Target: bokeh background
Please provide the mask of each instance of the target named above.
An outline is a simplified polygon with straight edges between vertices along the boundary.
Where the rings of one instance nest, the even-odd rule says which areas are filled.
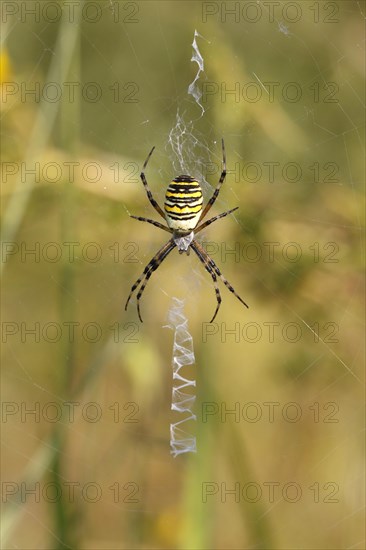
[[[2,548],[282,548],[364,548],[364,412],[363,408],[364,324],[363,251],[364,203],[364,3],[359,1],[305,2],[2,2],[1,91],[2,185]],[[151,188],[160,202],[170,180],[184,170],[201,179],[206,200],[221,175],[221,136],[225,138],[229,174],[212,213],[239,206],[239,211],[207,228],[198,238],[251,309],[246,310],[220,282],[223,303],[214,324],[208,325],[216,305],[212,281],[194,255],[180,256],[174,250],[150,280],[141,303],[144,324],[138,321],[135,297],[124,312],[128,291],[151,257],[167,239],[167,233],[129,218],[128,213],[158,219],[146,196],[138,175],[151,146],[157,146],[146,171]],[[169,425],[185,417],[171,410],[173,331],[165,325],[175,297],[182,300],[197,360],[180,373],[196,382],[195,420],[181,427],[197,441],[197,452],[170,456]],[[192,61],[194,32],[204,64],[190,96],[187,89],[197,75],[198,63]]]

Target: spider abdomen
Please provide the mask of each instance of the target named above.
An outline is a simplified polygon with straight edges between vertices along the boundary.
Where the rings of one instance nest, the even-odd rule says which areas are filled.
[[[194,229],[198,222],[202,209],[203,200],[201,187],[198,182],[191,177],[186,175],[181,175],[174,179],[170,184],[166,192],[164,207],[167,223],[170,228],[179,231],[190,231]]]

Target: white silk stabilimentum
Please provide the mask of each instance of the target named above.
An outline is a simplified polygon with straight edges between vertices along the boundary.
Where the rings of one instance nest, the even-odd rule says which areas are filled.
[[[200,75],[204,70],[204,61],[197,44],[196,37],[204,38],[195,30],[194,37],[192,45],[193,48],[193,52],[191,60],[192,62],[196,62],[198,66],[198,70],[196,75],[194,79],[188,88],[188,94],[192,95],[197,103],[200,107],[202,111],[202,117],[205,111],[205,110],[201,102],[202,93],[197,83],[199,79]]]
[[[172,400],[171,409],[181,414],[185,418],[170,425],[170,440],[171,454],[175,457],[183,453],[196,452],[196,437],[185,432],[181,427],[191,420],[196,420],[196,415],[192,411],[195,402],[196,396],[184,391],[188,388],[196,386],[196,381],[184,378],[180,373],[183,366],[194,365],[195,361],[193,346],[193,339],[188,329],[188,321],[184,312],[184,301],[174,297],[168,315],[168,327],[174,330],[173,355],[172,360],[173,377]],[[191,174],[191,161],[193,157],[199,164],[200,158],[194,150],[201,142],[193,135],[193,120],[186,123],[184,114],[180,114],[178,108],[176,118],[176,123],[169,134],[169,142],[182,174]],[[204,61],[199,49],[196,38],[202,36],[195,30],[192,46],[193,50],[191,61],[197,63],[198,69],[194,79],[188,88],[188,95],[192,96],[197,104],[201,109],[201,117],[205,111],[201,101],[202,94],[198,82],[201,74],[204,70]],[[192,234],[177,239],[176,244],[180,253],[187,250],[194,234]],[[177,165],[173,160],[175,170]],[[198,170],[201,175],[203,170]]]
[[[172,400],[171,409],[178,412],[187,415],[183,419],[170,425],[170,438],[171,454],[175,457],[180,454],[190,452],[196,452],[196,437],[187,433],[181,428],[184,423],[190,420],[196,420],[196,415],[192,413],[192,408],[195,402],[196,396],[184,391],[188,387],[196,387],[196,381],[186,379],[180,374],[180,370],[185,366],[195,364],[195,358],[193,348],[193,340],[188,328],[188,321],[184,312],[184,301],[174,297],[168,315],[168,327],[174,330],[173,353],[172,359],[173,381],[178,381],[173,385],[172,392]]]

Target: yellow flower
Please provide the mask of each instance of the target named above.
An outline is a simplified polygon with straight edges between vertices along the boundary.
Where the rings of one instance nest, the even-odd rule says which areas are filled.
[[[2,48],[0,51],[0,84],[2,84],[10,80],[12,75],[11,64],[8,52],[6,48]]]

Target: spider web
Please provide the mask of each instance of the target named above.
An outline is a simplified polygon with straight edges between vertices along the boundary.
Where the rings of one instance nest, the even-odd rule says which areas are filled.
[[[201,336],[215,299],[210,276],[196,258],[171,255],[151,279],[142,300],[144,326],[138,329],[138,342],[128,345],[108,335],[91,349],[64,347],[60,355],[77,368],[78,376],[69,393],[56,382],[64,366],[53,345],[7,338],[3,384],[4,402],[31,405],[37,402],[93,401],[103,405],[104,418],[115,413],[116,388],[127,404],[137,402],[141,408],[138,428],[126,422],[106,437],[109,422],[84,425],[79,407],[73,424],[64,407],[59,424],[67,430],[72,445],[61,445],[50,422],[22,422],[9,415],[2,436],[5,470],[6,490],[19,488],[23,480],[33,490],[44,474],[63,483],[96,481],[105,490],[99,504],[82,499],[80,507],[67,501],[73,516],[88,508],[81,538],[85,547],[131,544],[147,529],[146,516],[153,522],[148,543],[175,547],[178,528],[163,529],[186,503],[182,497],[172,502],[159,492],[163,485],[175,492],[182,478],[181,466],[167,466],[166,408],[161,410],[170,376],[165,374],[170,347],[159,334],[175,298],[184,301],[200,360],[198,368],[208,374],[208,394],[199,373],[197,403],[226,400],[229,406],[238,401],[297,401],[304,395],[309,402],[338,403],[341,413],[337,438],[329,432],[316,432],[313,425],[300,426],[296,433],[252,431],[261,424],[245,425],[249,456],[258,458],[256,479],[277,479],[265,457],[270,454],[279,471],[282,460],[293,468],[286,479],[318,480],[321,486],[330,481],[339,483],[341,503],[322,504],[324,532],[309,533],[309,549],[324,545],[360,548],[365,544],[354,520],[362,507],[362,451],[357,443],[364,424],[358,417],[362,373],[364,320],[362,315],[363,219],[359,206],[364,175],[364,100],[362,78],[365,10],[363,2],[315,2],[301,8],[304,19],[294,22],[290,3],[250,3],[215,3],[119,3],[106,1],[99,3],[103,20],[84,26],[80,37],[82,68],[71,65],[68,80],[104,83],[99,102],[82,101],[81,118],[63,114],[59,103],[45,102],[16,101],[2,113],[3,160],[35,162],[46,149],[40,163],[69,161],[72,156],[60,156],[66,126],[81,144],[80,163],[97,161],[103,168],[103,179],[93,183],[80,177],[77,185],[96,200],[81,205],[77,239],[113,244],[122,228],[122,245],[132,243],[132,263],[113,264],[112,278],[100,263],[86,263],[87,284],[72,288],[49,263],[3,263],[5,283],[10,292],[4,321],[49,322],[57,318],[59,295],[74,307],[65,314],[69,322],[83,309],[83,319],[109,327],[116,318],[124,328],[127,318],[135,330],[134,301],[125,315],[122,298],[166,237],[125,217],[119,226],[113,207],[107,225],[102,224],[104,201],[116,202],[123,212],[154,218],[137,173],[153,144],[157,146],[146,172],[150,187],[161,205],[167,183],[179,173],[188,173],[201,181],[206,201],[212,193],[221,172],[221,137],[225,138],[229,174],[213,210],[218,213],[238,205],[240,209],[199,236],[216,263],[250,306],[248,314],[222,284],[222,307],[204,346]],[[54,60],[62,59],[62,42],[56,40],[55,26],[43,15],[39,23],[18,13],[7,19],[2,38],[13,62],[11,82],[57,81]],[[4,503],[4,543],[13,548],[49,547],[50,539],[76,548],[74,539],[63,538],[61,504],[53,516],[55,505],[41,496],[42,509],[18,491]],[[54,221],[47,216],[47,195],[40,196],[37,178],[3,180],[5,220],[11,218],[11,230],[3,240],[34,243],[42,232],[51,234],[54,242],[68,241],[68,235],[52,229]],[[249,319],[263,327],[265,322],[297,323],[308,346],[276,340],[265,360],[249,341],[223,332],[239,323],[241,334]],[[313,508],[303,499],[296,505],[297,519],[280,494],[255,520],[273,517],[280,548],[299,545],[296,528],[302,533],[298,517],[313,517]],[[234,441],[227,443],[219,431],[218,443],[206,447],[202,436],[202,459],[207,461],[206,481],[249,479],[239,470],[213,469],[214,457],[221,463],[227,460],[226,450],[245,464]],[[248,242],[256,243],[264,254],[266,241],[280,242],[277,251],[294,241],[311,260],[313,275],[279,253],[261,264],[242,254]],[[137,503],[113,499],[107,470],[113,471],[123,498],[130,493],[123,485],[137,481],[148,489]],[[235,548],[242,534],[237,506],[230,518],[233,536],[218,533],[219,546]],[[283,83],[300,82],[303,94],[297,103],[282,97]],[[40,136],[22,133],[21,125],[38,129],[25,121],[38,114]],[[302,167],[302,176],[293,182],[293,171],[281,172],[290,161]],[[9,213],[13,185],[26,192]],[[337,325],[340,343],[332,342],[325,323]],[[324,246],[336,242],[336,263],[323,263],[333,250]],[[123,364],[127,377],[113,376],[115,362]],[[263,96],[256,104],[250,95],[256,82]],[[125,441],[136,441],[132,458],[125,455]],[[240,14],[223,16],[222,7],[234,9],[239,4]],[[210,4],[215,13],[203,23],[203,11]],[[124,178],[114,182],[116,158]],[[94,519],[113,517],[107,529]],[[48,189],[57,194],[58,184],[45,179]],[[57,448],[61,450],[62,473],[54,457]],[[215,501],[225,520],[229,507]],[[109,99],[120,82],[118,102]],[[255,546],[255,536],[244,538],[246,546]],[[150,422],[140,422],[146,411],[152,411]],[[196,523],[210,515],[205,508]],[[264,337],[254,346],[266,348]],[[53,133],[52,148],[44,144]],[[292,466],[297,461],[304,477]],[[197,324],[195,311],[198,307],[201,321]],[[46,124],[54,119],[56,131]],[[200,493],[202,484],[190,485]],[[112,12],[118,23],[109,23]],[[262,17],[254,22],[257,8]]]

